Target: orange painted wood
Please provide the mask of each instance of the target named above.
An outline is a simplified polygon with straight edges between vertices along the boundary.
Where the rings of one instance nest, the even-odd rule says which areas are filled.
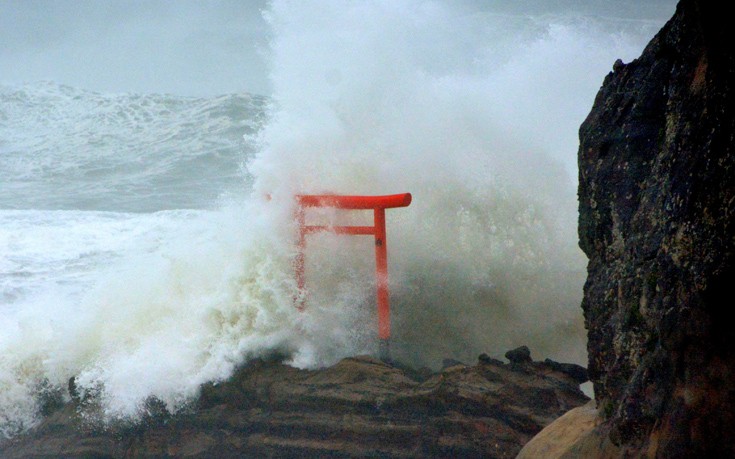
[[[325,231],[328,232],[332,232],[336,234],[367,235],[372,235],[376,232],[374,226],[340,226],[318,225],[305,225],[302,230],[309,234]]]
[[[411,204],[412,198],[411,193],[404,193],[400,194],[375,196],[335,195],[297,195],[296,198],[298,203],[303,207],[325,207],[345,209],[365,209],[405,207]]]
[[[377,297],[378,327],[378,334],[379,338],[385,340],[390,338],[390,319],[389,296],[388,282],[387,259],[387,247],[385,217],[385,208],[374,209],[375,233],[375,246]]]
[[[306,236],[317,232],[326,231],[337,234],[360,235],[374,235],[375,245],[377,314],[378,318],[378,336],[385,343],[390,337],[390,315],[388,277],[385,209],[390,208],[405,207],[411,204],[412,198],[410,192],[401,194],[376,196],[335,195],[296,195],[297,202],[296,219],[298,226],[297,254],[294,262],[298,291],[298,296],[295,300],[298,309],[303,310],[305,306],[305,258]],[[306,225],[305,218],[305,208],[324,207],[355,210],[365,209],[372,209],[374,213],[374,226],[350,226]]]

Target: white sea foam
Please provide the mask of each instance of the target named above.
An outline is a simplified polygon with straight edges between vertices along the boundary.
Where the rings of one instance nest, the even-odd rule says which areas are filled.
[[[262,229],[264,223],[248,217],[255,205],[246,205],[215,212],[201,212],[179,220],[181,227],[174,230],[171,216],[130,217],[149,231],[140,231],[133,227],[112,231],[117,239],[128,239],[122,260],[117,259],[109,270],[97,263],[93,286],[82,293],[56,287],[27,296],[11,309],[2,311],[3,336],[0,340],[0,402],[3,428],[8,431],[31,424],[34,418],[34,394],[42,384],[65,387],[67,379],[75,375],[81,391],[100,390],[108,419],[137,415],[147,397],[156,396],[174,410],[194,394],[201,382],[222,380],[246,357],[287,346],[299,317],[293,307],[293,277],[290,270],[290,249],[276,233]],[[156,218],[168,219],[169,230],[153,229]],[[63,255],[63,248],[54,252]]]
[[[267,13],[274,33],[271,53],[275,108],[259,139],[259,153],[249,164],[242,191],[203,206],[198,197],[231,191],[236,181],[198,172],[205,162],[190,159],[231,134],[232,116],[217,117],[224,100],[189,100],[103,96],[66,89],[71,94],[43,99],[57,126],[34,143],[32,132],[23,132],[22,107],[0,113],[0,126],[16,141],[0,145],[3,173],[16,177],[0,184],[25,204],[0,212],[0,279],[4,303],[0,308],[0,430],[7,436],[37,421],[39,387],[64,387],[73,375],[81,391],[97,391],[107,420],[139,415],[152,395],[174,410],[195,395],[201,382],[222,380],[249,357],[277,351],[290,355],[292,364],[304,367],[324,365],[346,355],[374,350],[374,292],[372,246],[368,238],[313,236],[307,248],[308,307],[305,313],[295,311],[293,199],[300,192],[366,194],[413,192],[411,207],[387,211],[395,358],[435,366],[443,356],[471,360],[480,352],[496,353],[528,343],[536,356],[583,362],[586,356],[579,307],[585,260],[576,246],[576,206],[573,180],[577,130],[611,61],[635,56],[651,34],[614,23],[556,17],[536,18],[473,13],[436,2],[276,2]],[[140,134],[145,140],[119,159],[115,152]],[[91,183],[105,196],[103,206],[83,189]],[[0,95],[30,102],[38,97],[6,90]],[[180,102],[189,107],[168,120],[166,111]],[[155,190],[176,172],[170,192],[159,194]],[[313,212],[309,219],[344,218],[332,212]],[[105,134],[98,157],[92,137]],[[196,211],[159,211],[179,207],[209,208]],[[104,121],[121,114],[122,124]],[[42,115],[29,125],[43,127]],[[150,211],[146,214],[124,213],[130,209]],[[162,145],[152,156],[143,150]]]
[[[221,189],[244,186],[241,165],[254,153],[248,137],[258,131],[263,122],[265,98],[246,94],[235,94],[209,98],[198,98],[170,95],[102,94],[48,82],[41,82],[17,87],[0,85],[0,170],[4,174],[0,186],[0,208],[25,209],[111,210],[140,212],[187,207],[212,207]]]

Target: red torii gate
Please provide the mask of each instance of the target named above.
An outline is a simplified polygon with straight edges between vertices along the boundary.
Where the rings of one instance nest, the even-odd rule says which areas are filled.
[[[297,306],[302,311],[304,307],[305,287],[305,259],[306,235],[327,230],[336,234],[361,235],[374,235],[375,245],[378,325],[378,336],[380,340],[380,356],[385,359],[389,358],[390,318],[387,260],[387,249],[385,215],[385,209],[409,206],[412,200],[411,193],[395,194],[396,195],[372,196],[336,195],[296,195],[297,204],[296,217],[298,225],[298,250],[295,262],[297,285],[300,293]],[[325,207],[341,209],[358,210],[372,209],[374,213],[374,226],[345,226],[307,225],[305,221],[305,209],[309,207]]]

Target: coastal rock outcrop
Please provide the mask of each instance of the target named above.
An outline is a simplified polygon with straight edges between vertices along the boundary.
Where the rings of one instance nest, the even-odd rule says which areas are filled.
[[[595,406],[595,402],[592,400],[585,405],[572,409],[545,428],[525,445],[515,459],[532,459],[589,458],[614,457],[619,456],[621,451],[595,429],[603,422]]]
[[[584,290],[583,308],[588,331],[589,373],[594,386],[599,413],[605,421],[596,430],[625,456],[674,457],[735,457],[735,325],[728,318],[732,303],[729,287],[735,279],[735,81],[735,28],[719,3],[700,0],[681,0],[674,16],[652,40],[639,58],[627,64],[618,63],[604,81],[591,112],[580,128],[579,161],[580,245],[589,258],[588,275]]]
[[[346,358],[328,369],[302,370],[274,361],[257,360],[248,363],[228,381],[203,387],[199,398],[189,409],[172,416],[152,400],[146,417],[137,424],[105,427],[86,421],[84,400],[78,398],[55,408],[34,430],[0,446],[0,456],[4,458],[39,457],[326,457],[364,456],[395,457],[513,457],[532,436],[563,413],[590,400],[579,389],[579,371],[548,361],[507,364],[484,355],[475,366],[456,363],[436,373],[414,371],[387,364],[370,357]]]

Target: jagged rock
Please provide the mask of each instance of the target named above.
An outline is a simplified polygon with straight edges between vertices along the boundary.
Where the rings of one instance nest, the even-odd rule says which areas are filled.
[[[498,359],[493,358],[484,353],[478,356],[478,365],[503,365],[506,364],[502,361]]]
[[[545,359],[543,363],[549,366],[554,370],[561,372],[566,374],[572,378],[580,384],[585,382],[589,380],[587,369],[579,365],[568,363],[562,363],[556,362],[550,359]]]
[[[532,361],[529,348],[526,346],[520,346],[520,347],[510,350],[505,353],[505,357],[513,364],[518,364],[527,363]]]
[[[614,62],[613,67],[613,72],[621,71],[624,66],[625,65],[621,59],[618,59]]]
[[[458,365],[462,366],[466,365],[464,363],[458,360],[451,358],[447,358],[443,359],[441,368],[444,369]]]
[[[68,387],[67,387],[69,395],[75,402],[80,402],[81,400],[80,394],[79,394],[76,382],[76,378],[75,377],[71,377],[68,381]]]
[[[579,170],[580,245],[589,258],[583,305],[588,333],[589,373],[610,440],[630,456],[671,457],[735,457],[735,390],[735,328],[729,318],[729,287],[735,277],[735,151],[735,30],[723,5],[702,0],[681,0],[673,18],[658,33],[637,60],[616,67],[605,79],[590,114],[580,128]]]
[[[319,370],[300,370],[277,362],[256,360],[243,367],[228,382],[205,385],[195,405],[180,414],[168,415],[153,399],[149,404],[149,415],[136,425],[112,426],[104,430],[88,425],[80,414],[80,404],[72,401],[47,417],[38,427],[24,435],[0,446],[0,457],[7,459],[33,456],[60,457],[299,457],[369,456],[390,457],[513,457],[531,437],[563,413],[588,401],[573,378],[540,362],[520,367],[489,360],[475,366],[453,365],[419,382],[403,370],[370,357],[346,358],[332,367]]]

